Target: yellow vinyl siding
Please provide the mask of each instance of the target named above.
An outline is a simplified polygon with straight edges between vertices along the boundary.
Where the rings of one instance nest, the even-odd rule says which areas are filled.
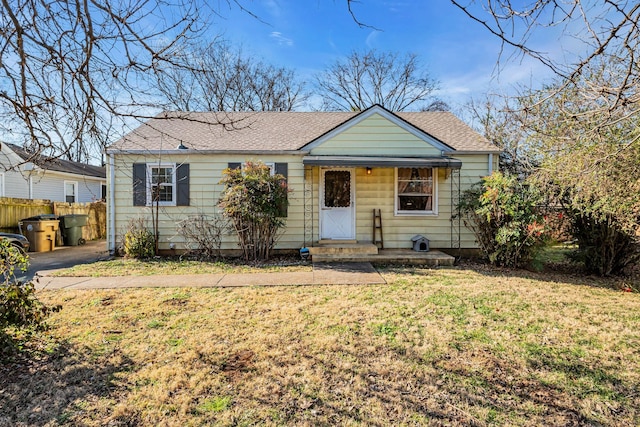
[[[188,163],[190,167],[190,206],[176,206],[160,207],[160,249],[169,249],[169,244],[173,242],[178,250],[184,249],[184,242],[176,232],[176,223],[190,215],[201,213],[212,215],[218,213],[217,205],[222,188],[219,182],[228,163],[255,160],[274,163],[281,162],[288,164],[289,202],[287,225],[275,248],[282,249],[298,249],[305,243],[304,170],[301,156],[287,155],[256,156],[187,154],[178,156],[162,156],[161,163]],[[432,248],[451,248],[451,178],[445,169],[438,169],[438,214],[421,216],[394,216],[395,178],[394,168],[372,168],[372,175],[367,175],[364,167],[355,168],[356,196],[356,238],[360,241],[372,241],[372,209],[381,209],[382,215],[385,248],[411,248],[411,236],[422,234],[429,238]],[[116,236],[116,245],[119,246],[129,218],[144,217],[151,228],[152,208],[133,206],[132,185],[133,163],[158,162],[150,156],[118,155],[115,160]],[[474,154],[453,156],[463,162],[460,182],[461,190],[468,188],[488,173],[488,154]],[[319,168],[314,166],[311,170],[313,191],[310,209],[313,222],[313,235],[307,236],[307,246],[318,240],[319,200]],[[477,247],[472,232],[461,226],[461,248],[473,248]],[[238,249],[236,236],[232,234],[224,234],[223,249]],[[496,154],[493,162],[497,162]]]
[[[441,154],[440,150],[377,114],[375,114],[360,123],[344,131],[311,150],[310,155],[322,155],[345,156],[349,155],[360,156],[437,156]]]
[[[438,215],[409,216],[395,215],[394,211],[395,183],[395,168],[374,168],[370,176],[366,174],[366,168],[355,168],[356,196],[356,240],[365,242],[373,239],[373,209],[381,209],[384,239],[384,246],[389,249],[412,248],[411,237],[421,233],[429,239],[432,248],[451,248],[451,175],[443,168],[438,169]],[[463,192],[488,172],[488,155],[484,154],[455,156],[464,162],[460,174],[460,188]],[[319,215],[319,167],[313,169],[313,207],[314,223],[317,223]],[[462,248],[477,248],[473,234],[461,223],[460,238]],[[318,237],[318,230],[314,227],[314,242]]]
[[[490,156],[487,154],[472,154],[468,155],[459,155],[455,157],[462,161],[462,167],[460,177],[461,191],[468,189],[473,185],[481,181],[482,178],[488,175],[489,171],[489,160]],[[461,223],[461,248],[478,248],[473,233]],[[493,154],[493,170],[497,170],[498,166],[498,154]]]
[[[489,174],[489,154],[470,154],[468,155],[454,155],[454,157],[462,161],[461,180],[462,185],[468,187],[480,181],[481,179]],[[493,158],[494,162],[493,170],[497,170],[497,159],[498,155],[494,153]]]
[[[190,215],[200,214],[215,215],[219,213],[217,205],[223,186],[219,184],[224,170],[230,162],[244,162],[248,160],[262,160],[263,162],[288,163],[288,179],[289,187],[292,191],[289,195],[290,206],[288,210],[287,227],[277,244],[276,248],[298,248],[302,246],[304,221],[303,202],[303,168],[300,156],[251,156],[201,155],[162,156],[161,163],[188,163],[190,167],[190,206],[160,206],[159,219],[160,249],[168,249],[171,243],[175,244],[176,249],[184,249],[184,241],[176,232],[176,224]],[[129,218],[144,217],[151,229],[152,207],[133,206],[132,183],[133,163],[154,163],[159,161],[156,156],[116,156],[115,167],[116,174],[115,185],[116,246],[120,246]],[[222,249],[238,249],[236,235],[226,233],[223,237]]]
[[[357,212],[356,217],[357,239],[363,241],[371,241],[372,237],[373,215],[373,209],[381,209],[384,239],[384,247],[390,249],[412,247],[411,237],[421,233],[430,239],[433,248],[451,248],[450,207],[450,190],[449,181],[444,181],[444,170],[440,170],[438,174],[438,215],[430,215],[402,216],[394,214],[395,181],[395,173],[394,168],[374,168],[371,175],[366,176],[366,169],[362,168],[356,171],[357,178],[356,201]]]
[[[381,209],[385,249],[412,248],[411,237],[421,233],[428,238],[433,248],[451,248],[451,175],[443,168],[438,169],[438,182],[437,191],[438,215],[409,216],[395,215],[394,210],[395,184],[395,175],[394,168],[373,168],[371,175],[366,175],[366,168],[356,168],[356,238],[360,241],[372,241],[373,209]],[[463,191],[487,175],[489,157],[485,154],[454,156],[464,162],[460,173],[460,190]],[[477,247],[473,233],[461,224],[460,235],[461,248],[473,248]],[[317,185],[318,176],[316,171],[314,185],[315,189]],[[318,215],[315,209],[313,214]]]

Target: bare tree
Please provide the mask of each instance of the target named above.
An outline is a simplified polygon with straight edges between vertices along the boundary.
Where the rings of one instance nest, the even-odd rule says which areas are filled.
[[[490,2],[451,0],[453,4],[501,40],[504,52],[513,49],[540,61],[560,77],[562,83],[555,88],[560,91],[572,84],[580,83],[581,89],[590,91],[593,96],[600,98],[600,103],[587,113],[600,116],[600,120],[596,127],[607,126],[619,117],[614,110],[623,110],[632,115],[637,115],[640,102],[640,70],[638,66],[640,41],[640,3],[624,0],[549,0],[530,2],[517,2],[510,0]],[[556,61],[545,49],[536,47],[536,38],[542,32],[554,29],[562,31],[573,44],[571,51]],[[611,78],[592,81],[588,88],[583,85],[582,77],[589,75],[593,69],[610,62],[615,65],[616,71],[611,74]]]
[[[539,60],[558,76],[555,82],[540,89],[532,89],[515,98],[517,109],[511,112],[521,127],[517,134],[525,139],[528,157],[537,161],[530,178],[533,182],[546,187],[550,196],[565,209],[587,270],[606,275],[618,273],[640,259],[640,179],[640,135],[638,124],[640,109],[640,68],[638,64],[640,41],[640,3],[623,0],[542,0],[525,4],[508,0],[489,2],[482,9],[475,0],[465,4],[452,0],[454,4],[500,39],[504,48],[509,47]],[[565,52],[561,63],[535,46],[541,32],[550,31],[550,27],[559,27],[572,39],[572,52]]]
[[[471,100],[465,105],[465,109],[478,128],[478,131],[502,150],[499,159],[499,169],[522,178],[530,175],[536,163],[535,158],[528,149],[527,138],[528,134],[522,121],[520,99],[496,95],[488,95],[481,101]]]
[[[0,6],[0,127],[5,137],[30,149],[36,155],[43,153],[81,161],[88,160],[92,153],[99,153],[107,141],[113,118],[149,116],[155,104],[147,76],[168,62],[176,66],[189,66],[181,63],[182,56],[177,54],[184,43],[203,34],[214,10],[203,0],[134,0],[123,2],[96,0],[51,2],[38,0],[2,1]],[[241,7],[240,0],[225,0]]]
[[[396,53],[384,52],[372,50],[365,52],[353,52],[343,60],[338,60],[316,77],[317,92],[323,99],[323,110],[359,111],[367,108],[374,104],[379,104],[392,111],[404,111],[410,109],[418,109],[426,104],[433,104],[434,99],[432,95],[437,88],[437,82],[425,70],[421,69],[417,55],[409,54],[402,56]]]
[[[296,79],[294,72],[284,67],[276,67],[246,55],[239,48],[235,48],[227,41],[218,39],[204,47],[198,46],[186,49],[181,54],[183,58],[180,64],[166,63],[157,73],[159,89],[166,100],[167,108],[185,111],[290,111],[301,105],[308,97],[304,92],[304,84]],[[189,63],[190,67],[184,67],[181,63]]]
[[[448,111],[452,110],[451,109],[451,108],[444,100],[440,99],[434,99],[430,104],[420,107],[420,111],[425,112]]]

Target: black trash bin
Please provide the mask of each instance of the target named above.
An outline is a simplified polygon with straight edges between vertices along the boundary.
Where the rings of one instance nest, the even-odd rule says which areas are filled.
[[[66,215],[60,216],[60,227],[64,243],[67,246],[73,246],[82,245],[86,243],[85,239],[82,236],[82,229],[87,223],[88,219],[88,215],[80,214],[70,214]]]

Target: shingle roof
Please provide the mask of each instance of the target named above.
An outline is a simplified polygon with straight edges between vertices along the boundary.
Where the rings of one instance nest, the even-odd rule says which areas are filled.
[[[61,172],[91,177],[106,178],[106,168],[77,162],[43,156],[39,155],[35,156],[19,146],[13,144],[5,143],[11,150],[23,160],[31,162],[45,170]]]
[[[395,114],[414,126],[433,136],[443,142],[452,147],[457,151],[500,151],[497,146],[478,133],[453,114],[449,112],[404,112]]]
[[[358,112],[261,112],[239,113],[199,112],[195,113],[165,112],[151,119],[115,143],[109,150],[140,151],[171,150],[182,144],[192,150],[233,151],[290,151],[298,150],[336,127],[357,116]],[[447,112],[417,112],[413,113],[395,113],[398,117],[452,147],[457,151],[498,151],[497,147],[473,130],[454,115]]]

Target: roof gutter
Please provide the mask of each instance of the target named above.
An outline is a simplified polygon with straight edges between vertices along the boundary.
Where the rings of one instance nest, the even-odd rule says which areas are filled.
[[[479,155],[490,154],[498,154],[503,152],[503,150],[497,149],[493,150],[469,150],[443,151],[443,154],[448,156],[451,155],[476,155],[481,154]]]
[[[214,154],[235,155],[297,155],[299,156],[308,154],[308,151],[294,150],[212,150],[182,149],[178,150],[174,149],[166,150],[131,150],[107,149],[106,154],[111,155],[121,154],[128,155],[184,155],[195,154],[210,155]]]
[[[76,180],[81,177],[84,179],[92,179],[100,181],[105,182],[107,178],[106,176],[103,177],[99,176],[83,174],[80,173],[64,172],[45,168],[35,165],[32,169],[25,169],[25,170],[33,173],[40,172],[50,174],[58,175],[64,177],[71,178],[75,178]]]
[[[440,167],[455,169],[460,169],[462,165],[461,161],[457,159],[446,157],[425,157],[421,158],[403,157],[376,157],[354,156],[307,156],[303,158],[303,164],[315,166],[345,166],[356,167],[360,166],[365,167],[423,167],[427,168]]]
[[[116,227],[115,214],[115,186],[115,165],[113,153],[108,155],[109,169],[108,167],[109,175],[109,202],[107,207],[109,216],[108,249],[110,254],[115,254],[116,250],[115,241],[115,231]]]

